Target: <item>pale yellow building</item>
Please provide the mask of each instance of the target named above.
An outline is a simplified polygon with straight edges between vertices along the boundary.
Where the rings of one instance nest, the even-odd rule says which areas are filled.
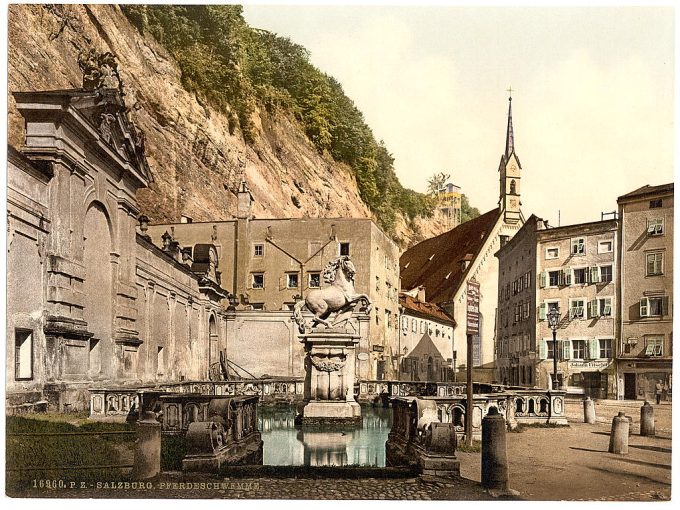
[[[619,308],[617,355],[617,369],[619,381],[618,398],[641,399],[654,400],[655,385],[660,382],[664,390],[671,390],[672,383],[673,313],[673,273],[674,183],[655,186],[644,186],[618,198],[619,224],[619,277],[621,281],[618,300]]]
[[[615,392],[614,366],[616,281],[616,219],[551,228],[542,220],[532,215],[521,231],[496,254],[500,262],[497,348],[499,381],[512,385],[553,387],[554,349],[552,330],[547,319],[552,308],[561,314],[556,332],[558,361],[557,370],[558,387],[571,393],[588,395],[597,398],[605,398]]]
[[[155,243],[161,246],[166,233],[189,251],[207,243],[215,245],[221,286],[231,294],[236,311],[236,324],[228,335],[228,358],[255,376],[303,376],[302,361],[304,357],[291,311],[298,300],[303,300],[310,291],[326,285],[322,278],[323,269],[331,261],[342,255],[350,257],[356,269],[355,291],[368,295],[374,304],[367,321],[361,323],[362,337],[358,352],[365,354],[358,367],[358,374],[363,379],[396,379],[398,369],[395,342],[398,338],[399,247],[370,218],[254,218],[252,212],[252,195],[243,181],[238,194],[239,208],[236,219],[226,221],[181,223],[150,225],[148,232]]]

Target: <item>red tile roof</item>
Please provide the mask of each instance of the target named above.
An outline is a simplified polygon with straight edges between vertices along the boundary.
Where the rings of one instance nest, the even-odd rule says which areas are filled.
[[[425,286],[425,299],[431,303],[445,303],[451,301],[459,286],[464,280],[465,273],[461,266],[461,260],[466,259],[466,255],[471,254],[476,257],[500,216],[500,210],[496,208],[472,220],[468,221],[445,233],[426,240],[412,247],[403,253],[400,259],[401,283],[402,289],[409,290],[419,286]]]
[[[455,320],[440,307],[435,304],[427,302],[423,302],[404,293],[399,293],[399,304],[413,315],[424,318],[441,322],[455,326]]]

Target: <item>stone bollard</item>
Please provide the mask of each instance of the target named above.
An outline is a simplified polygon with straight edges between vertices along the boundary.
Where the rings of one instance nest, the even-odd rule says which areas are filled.
[[[630,426],[630,420],[626,417],[624,412],[619,412],[617,416],[612,419],[612,427],[610,435],[609,453],[622,454],[628,454],[628,441]]]
[[[589,396],[583,401],[584,415],[584,423],[592,424],[596,423],[596,416],[594,403]]]
[[[506,425],[505,420],[499,413],[497,408],[493,406],[489,408],[488,413],[482,420],[482,448],[481,471],[481,483],[484,488],[499,491],[508,491],[508,463],[506,445]]]
[[[140,418],[137,423],[137,439],[135,445],[134,466],[132,472],[132,479],[141,480],[152,478],[156,476],[160,473],[161,449],[161,424],[157,421],[154,413],[149,411],[142,411]]]
[[[628,421],[629,423],[628,434],[629,438],[632,434],[633,428],[633,419],[631,416],[625,415],[625,417]]]
[[[640,436],[655,436],[655,429],[654,408],[650,404],[646,400],[640,410]]]

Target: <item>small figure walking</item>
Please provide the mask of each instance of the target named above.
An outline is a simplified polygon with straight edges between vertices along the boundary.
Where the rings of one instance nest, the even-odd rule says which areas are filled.
[[[662,381],[658,380],[655,386],[655,390],[656,402],[658,406],[660,403],[661,398],[663,389]]]

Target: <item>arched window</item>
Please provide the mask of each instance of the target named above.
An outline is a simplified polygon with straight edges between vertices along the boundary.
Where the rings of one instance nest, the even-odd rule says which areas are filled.
[[[513,178],[510,183],[510,194],[516,194],[516,182]]]

